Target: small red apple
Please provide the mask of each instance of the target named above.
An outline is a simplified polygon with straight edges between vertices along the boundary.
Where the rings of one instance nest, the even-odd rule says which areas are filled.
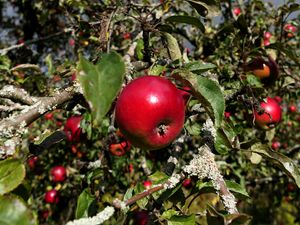
[[[48,113],[44,115],[44,118],[47,120],[52,120],[53,118],[53,113]]]
[[[72,38],[69,39],[69,44],[71,47],[75,46],[75,40]]]
[[[269,39],[264,39],[263,43],[265,47],[266,46],[269,46],[271,44]]]
[[[179,134],[183,128],[185,115],[185,103],[181,93],[171,81],[161,77],[146,75],[138,78],[132,81],[122,90],[116,103],[115,116],[116,114],[116,121],[122,133],[131,144],[138,147],[150,150],[154,150],[163,148],[169,145]]]
[[[66,178],[66,171],[65,167],[61,166],[56,166],[52,168],[50,172],[52,179],[55,182],[63,182]]]
[[[268,97],[267,100],[267,102],[261,102],[260,105],[263,110],[264,108],[264,113],[260,114],[255,110],[254,113],[255,122],[257,126],[263,129],[270,129],[274,127],[275,125],[279,123],[281,119],[282,111],[280,106],[277,102],[277,101],[272,98]]]
[[[289,112],[293,113],[297,112],[297,106],[293,104],[294,105],[290,105],[288,108]]]
[[[192,186],[192,179],[191,178],[187,178],[182,182],[182,186],[183,186],[188,189],[189,188],[193,187]]]
[[[231,112],[224,112],[224,117],[227,119],[229,119],[231,115]]]
[[[34,156],[30,157],[27,161],[27,163],[29,167],[31,170],[35,169],[37,161],[38,161],[38,157],[37,156]]]
[[[241,9],[237,7],[238,8],[234,8],[233,10],[233,14],[236,16],[239,16],[241,13]]]
[[[297,31],[297,27],[291,24],[287,24],[284,26],[284,30],[287,32],[287,36],[290,38],[294,37],[294,35]]]
[[[64,127],[64,130],[67,136],[68,141],[73,142],[78,142],[80,141],[80,137],[82,132],[82,129],[80,127],[80,122],[82,118],[81,116],[70,116],[72,117],[68,118]]]
[[[140,211],[136,213],[135,216],[135,220],[134,224],[137,225],[147,225],[149,221],[149,215],[147,211]]]
[[[264,37],[265,41],[266,39],[270,39],[272,36],[272,34],[268,31],[264,33]]]
[[[131,33],[129,32],[127,32],[123,34],[123,39],[128,40],[132,39],[131,38]]]
[[[273,150],[278,150],[280,148],[281,144],[279,141],[274,141],[274,143],[273,141],[271,146]]]
[[[152,185],[152,182],[149,180],[143,182],[143,186],[144,186],[146,190],[150,189]]]
[[[53,204],[57,204],[59,201],[59,195],[58,191],[57,191],[54,189],[47,191],[45,194],[44,198],[45,202]]]
[[[123,142],[115,144],[111,144],[109,148],[109,152],[110,151],[112,155],[118,156],[122,156],[126,154],[126,152],[130,150],[131,146],[129,142],[127,141],[123,141]]]

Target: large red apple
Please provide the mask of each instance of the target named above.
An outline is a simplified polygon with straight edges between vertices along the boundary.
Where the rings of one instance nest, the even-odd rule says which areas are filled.
[[[52,179],[55,182],[63,182],[66,178],[66,171],[65,167],[61,166],[56,166],[52,168],[50,172]]]
[[[128,140],[135,146],[150,150],[160,149],[167,146],[178,136],[182,129],[184,124],[185,110],[185,102],[181,93],[172,82],[164,78],[156,76],[142,76],[132,81],[122,90],[116,103],[116,121],[121,131]]]
[[[255,122],[260,128],[265,129],[270,129],[280,122],[282,113],[282,109],[281,108],[277,101],[272,98],[268,97],[267,100],[267,102],[261,102],[260,105],[263,110],[264,108],[264,113],[261,114],[256,111],[254,111]]]
[[[70,116],[72,117],[68,118],[64,127],[64,130],[67,136],[68,141],[73,142],[78,142],[80,141],[80,137],[82,132],[82,129],[80,127],[80,122],[82,118],[81,116]]]

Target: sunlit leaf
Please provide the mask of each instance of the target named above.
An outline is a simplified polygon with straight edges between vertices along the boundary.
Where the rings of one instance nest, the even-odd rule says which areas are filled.
[[[4,196],[0,196],[0,203],[1,201],[0,208],[0,224],[3,225],[33,225],[37,224],[37,223],[36,219],[31,211],[30,211],[22,200],[13,195],[6,195]]]
[[[2,195],[11,191],[21,184],[25,176],[25,167],[20,160],[14,159],[5,159],[7,160],[0,161],[0,195]]]
[[[295,163],[293,160],[282,154],[278,152],[272,150],[266,145],[259,143],[255,143],[257,144],[252,145],[249,150],[256,153],[261,155],[284,171],[287,175],[293,179],[299,188],[300,188],[300,172],[299,168]]]
[[[84,189],[78,198],[77,203],[77,205],[75,214],[75,218],[77,219],[85,217],[89,217],[90,215],[91,208],[96,199],[89,191],[89,189]]]
[[[92,110],[92,114],[94,118],[93,122],[95,125],[99,125],[103,118],[110,108],[112,103],[117,95],[120,89],[122,84],[125,71],[125,65],[120,55],[112,51],[111,53],[104,55],[100,61],[95,65],[94,65],[82,57],[80,57],[79,70],[79,74],[78,78],[83,90],[84,95],[88,102]]]

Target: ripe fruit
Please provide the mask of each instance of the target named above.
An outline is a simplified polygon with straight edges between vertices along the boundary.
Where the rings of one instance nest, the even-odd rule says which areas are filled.
[[[273,36],[272,35],[271,33],[267,31],[267,32],[264,33],[264,39],[269,39]]]
[[[284,29],[287,33],[287,37],[291,38],[295,36],[294,35],[297,31],[297,27],[291,24],[286,24],[284,27]]]
[[[269,85],[273,84],[278,76],[279,72],[278,66],[276,62],[273,60],[271,56],[270,57],[269,55],[268,60],[266,60],[260,57],[258,57],[251,61],[247,66],[247,70],[250,71],[261,80],[264,84]]]
[[[29,167],[31,170],[35,169],[37,161],[38,161],[38,157],[37,156],[34,156],[30,157],[27,161],[27,163]]]
[[[297,112],[297,106],[295,105],[290,105],[288,108],[289,112],[293,113]]]
[[[149,220],[149,215],[147,211],[140,211],[136,213],[135,218],[135,223],[133,224],[138,225],[147,225]]]
[[[115,144],[111,144],[109,148],[109,152],[110,151],[112,155],[118,156],[122,156],[126,154],[127,151],[129,151],[131,146],[129,142],[127,141],[123,141],[123,142]]]
[[[241,13],[241,9],[239,8],[235,8],[234,7],[233,12],[235,16],[239,16]]]
[[[273,141],[271,146],[273,150],[278,150],[280,148],[281,144],[279,141],[274,141],[274,143]]]
[[[150,189],[152,185],[152,182],[149,180],[143,182],[143,186],[144,186],[146,190]]]
[[[57,204],[59,200],[59,193],[54,189],[47,191],[45,194],[44,198],[45,202],[53,204]]]
[[[123,135],[135,146],[150,150],[160,149],[167,146],[178,136],[182,129],[184,124],[185,110],[185,103],[181,93],[172,82],[164,78],[156,76],[143,76],[134,80],[126,86],[120,94],[116,104],[116,121]]]
[[[270,76],[270,70],[269,66],[265,63],[262,63],[259,65],[260,67],[253,70],[253,74],[259,78],[261,78],[259,79],[265,78]]]
[[[224,117],[227,119],[229,119],[231,115],[231,112],[224,112]]]
[[[182,186],[186,187],[184,188],[188,188],[192,187],[192,179],[191,178],[187,178],[182,182]]]
[[[63,182],[66,178],[66,171],[65,167],[61,166],[56,166],[52,168],[50,172],[52,179],[55,182]]]
[[[80,127],[80,122],[82,117],[80,116],[70,116],[72,117],[68,118],[64,128],[64,130],[67,136],[67,140],[71,142],[78,142],[80,141],[80,137],[82,132],[82,129]]]
[[[267,102],[261,102],[260,105],[263,110],[264,108],[264,113],[258,113],[255,109],[254,114],[255,122],[257,126],[263,129],[270,129],[280,122],[281,118],[282,111],[280,106],[277,102],[277,101],[272,98],[268,97],[267,100]]]
[[[126,39],[130,40],[131,38],[131,33],[129,32],[123,34],[123,39]]]
[[[48,113],[44,115],[44,118],[47,120],[52,120],[53,118],[53,113]]]
[[[263,46],[267,46],[271,44],[269,39],[264,39],[263,44],[265,45]]]

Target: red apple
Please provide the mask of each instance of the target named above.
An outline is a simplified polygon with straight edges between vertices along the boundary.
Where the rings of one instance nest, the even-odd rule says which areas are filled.
[[[34,156],[30,157],[27,161],[27,163],[29,167],[31,170],[35,169],[37,161],[38,161],[38,157],[37,156]]]
[[[149,180],[143,182],[143,186],[144,186],[146,190],[150,189],[152,185],[152,182]]]
[[[272,36],[272,34],[271,33],[267,31],[267,32],[264,33],[264,37],[265,41],[266,39],[270,39]]]
[[[179,134],[183,128],[185,115],[185,103],[181,93],[172,82],[164,78],[156,76],[143,76],[134,80],[126,86],[120,94],[116,104],[115,114],[116,116],[116,121],[122,133],[131,144],[138,147],[150,150],[160,149],[169,145]]]
[[[131,33],[129,32],[127,32],[123,34],[123,39],[125,39],[130,40],[131,38]]]
[[[118,156],[122,156],[126,154],[126,152],[130,150],[131,146],[129,142],[127,141],[123,141],[123,142],[115,144],[111,144],[109,148],[109,152],[110,151],[112,155]]]
[[[273,141],[271,146],[273,150],[278,150],[280,148],[281,144],[279,141],[274,141],[274,143]]]
[[[48,113],[44,115],[44,118],[47,120],[52,120],[53,118],[53,113]]]
[[[224,112],[224,117],[227,119],[229,119],[231,115],[231,112]]]
[[[263,44],[265,45],[263,46],[267,46],[271,44],[269,39],[264,39]]]
[[[192,179],[191,178],[187,178],[182,182],[182,186],[184,186],[186,188],[191,188],[192,186]]]
[[[287,32],[287,36],[291,38],[294,37],[294,33],[298,32],[297,31],[297,27],[291,24],[287,24],[284,26],[284,30]]]
[[[241,9],[239,8],[235,8],[233,9],[233,13],[235,16],[239,16],[241,13]]]
[[[272,98],[268,97],[267,100],[267,102],[261,102],[260,105],[263,110],[264,108],[264,113],[260,114],[255,110],[254,113],[255,122],[257,126],[263,129],[270,129],[274,127],[274,125],[278,124],[279,123],[281,119],[282,111],[280,106],[277,102],[277,101]]]
[[[289,112],[293,113],[297,112],[297,106],[293,104],[294,105],[290,105],[288,108]]]
[[[59,200],[59,193],[54,189],[47,191],[45,194],[44,198],[45,202],[53,204],[57,204]]]
[[[82,132],[82,129],[80,127],[80,122],[82,118],[81,116],[70,116],[72,117],[68,118],[64,127],[64,130],[67,136],[68,141],[73,142],[78,142],[80,141],[80,137]]]
[[[137,212],[135,216],[135,220],[134,224],[137,225],[147,225],[149,221],[149,215],[147,211],[141,211]]]
[[[52,179],[55,182],[63,182],[66,178],[66,171],[65,167],[61,166],[56,166],[52,168],[50,172]]]

